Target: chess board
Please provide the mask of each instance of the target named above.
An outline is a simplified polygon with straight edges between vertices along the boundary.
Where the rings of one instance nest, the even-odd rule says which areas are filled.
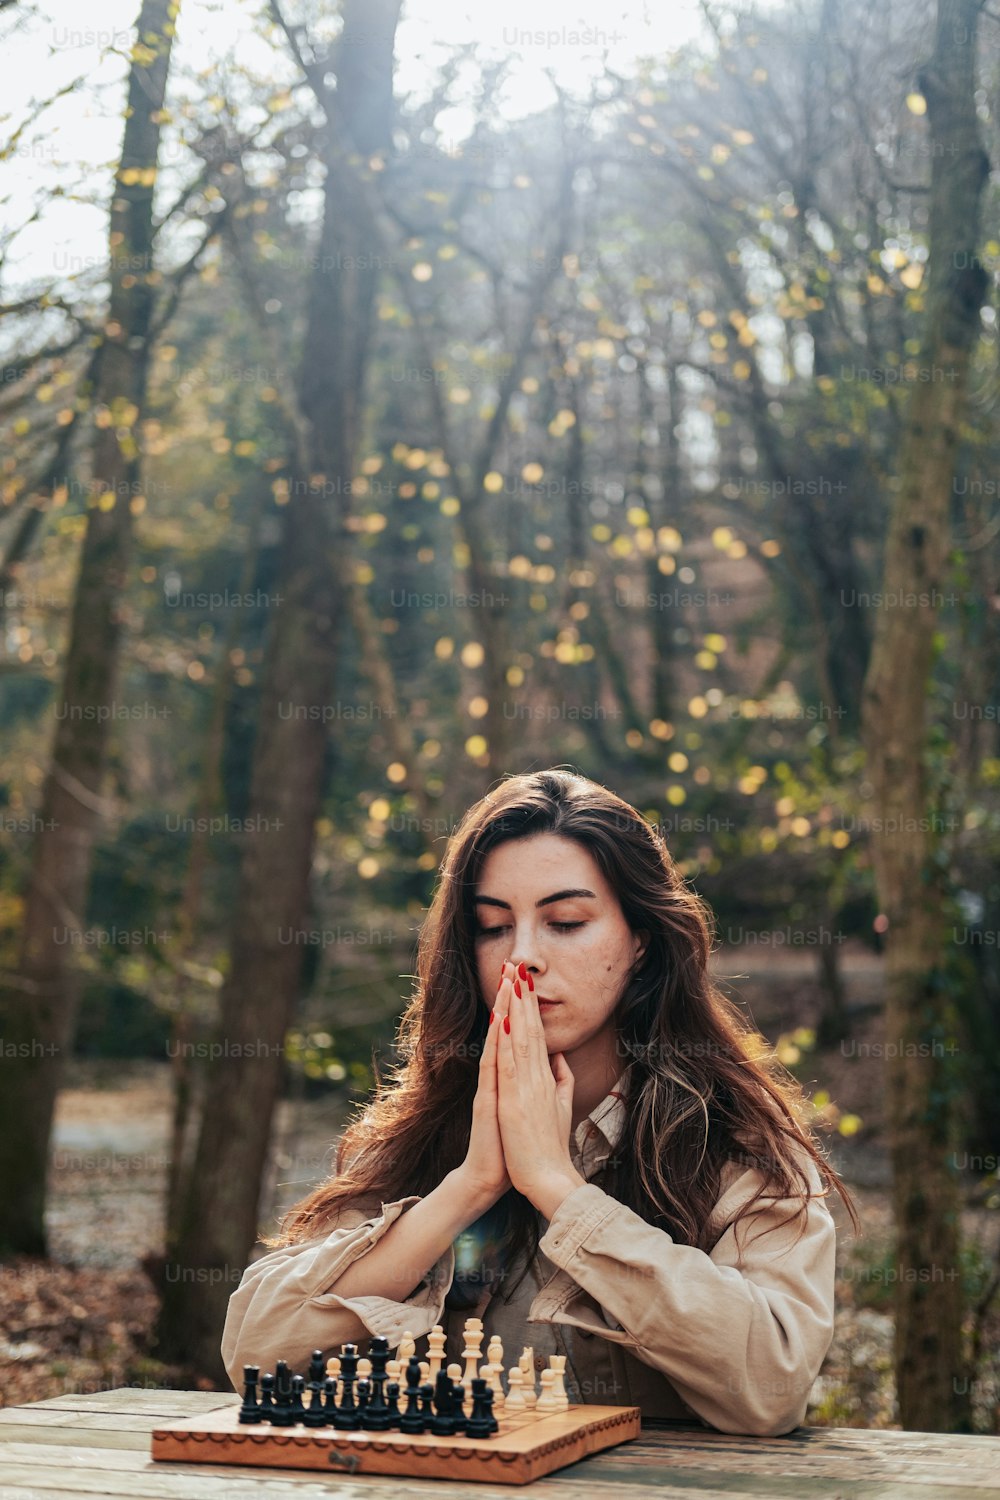
[[[487,1438],[384,1432],[239,1426],[240,1401],[234,1398],[233,1406],[207,1416],[184,1419],[159,1426],[152,1431],[152,1457],[158,1460],[316,1470],[337,1474],[379,1474],[524,1485],[588,1455],[635,1438],[640,1435],[641,1411],[638,1406],[571,1405],[563,1411],[539,1413],[532,1411],[498,1415],[499,1431]]]

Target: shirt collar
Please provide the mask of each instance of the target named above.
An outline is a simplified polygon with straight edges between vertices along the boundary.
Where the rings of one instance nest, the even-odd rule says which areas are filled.
[[[625,1122],[625,1107],[623,1097],[623,1086],[626,1074],[624,1070],[616,1080],[611,1090],[577,1126],[572,1143],[583,1175],[589,1179],[606,1161],[622,1136]]]

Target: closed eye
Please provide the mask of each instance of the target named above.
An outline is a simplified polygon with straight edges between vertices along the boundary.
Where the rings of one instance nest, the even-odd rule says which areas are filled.
[[[583,920],[574,922],[554,922],[549,924],[553,929],[565,932],[579,928],[586,924]],[[479,927],[478,936],[490,936],[509,931],[509,927],[501,926],[492,928]]]

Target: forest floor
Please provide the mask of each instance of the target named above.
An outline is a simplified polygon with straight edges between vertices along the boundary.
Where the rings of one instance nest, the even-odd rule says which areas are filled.
[[[192,1386],[190,1373],[157,1362],[151,1339],[158,1300],[141,1262],[163,1253],[163,1218],[171,1103],[168,1062],[76,1062],[58,1101],[48,1219],[51,1260],[16,1259],[0,1267],[0,1406],[124,1386]],[[891,1301],[895,1259],[883,1114],[887,1044],[879,1004],[883,977],[879,958],[861,950],[841,956],[851,1020],[851,1040],[837,1048],[806,1052],[796,1069],[810,1093],[825,1088],[842,1112],[861,1117],[854,1136],[827,1136],[831,1158],[855,1196],[863,1229],[854,1239],[847,1215],[836,1198],[831,1205],[838,1225],[838,1308],[834,1342],[815,1386],[807,1421],[818,1425],[894,1426]],[[771,1041],[797,1028],[815,1026],[821,1002],[813,958],[805,952],[729,950],[713,970]],[[279,1111],[271,1171],[262,1200],[275,1215],[326,1174],[348,1107],[342,1094],[285,1101]],[[993,1309],[983,1330],[982,1347],[990,1352],[972,1387],[977,1430],[1000,1431],[1000,1309]],[[964,1273],[973,1299],[997,1258],[997,1212],[970,1208],[963,1216]]]

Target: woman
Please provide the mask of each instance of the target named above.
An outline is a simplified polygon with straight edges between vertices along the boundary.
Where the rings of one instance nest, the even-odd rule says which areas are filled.
[[[801,1118],[799,1088],[709,980],[709,910],[679,874],[660,834],[628,803],[593,781],[560,769],[508,777],[470,810],[452,837],[419,944],[417,989],[400,1023],[398,1073],[343,1134],[334,1175],[289,1212],[273,1250],[249,1267],[229,1303],[222,1357],[237,1389],[243,1364],[303,1363],[310,1350],[384,1334],[394,1349],[407,1329],[419,1340],[439,1321],[446,1328],[448,1359],[460,1359],[465,1318],[475,1315],[502,1338],[508,1367],[529,1344],[539,1371],[556,1352],[567,1356],[565,1385],[571,1401],[641,1407],[645,1417],[697,1418],[724,1432],[775,1436],[796,1427],[832,1338],[835,1230],[825,1197],[832,1186],[854,1208]]]

